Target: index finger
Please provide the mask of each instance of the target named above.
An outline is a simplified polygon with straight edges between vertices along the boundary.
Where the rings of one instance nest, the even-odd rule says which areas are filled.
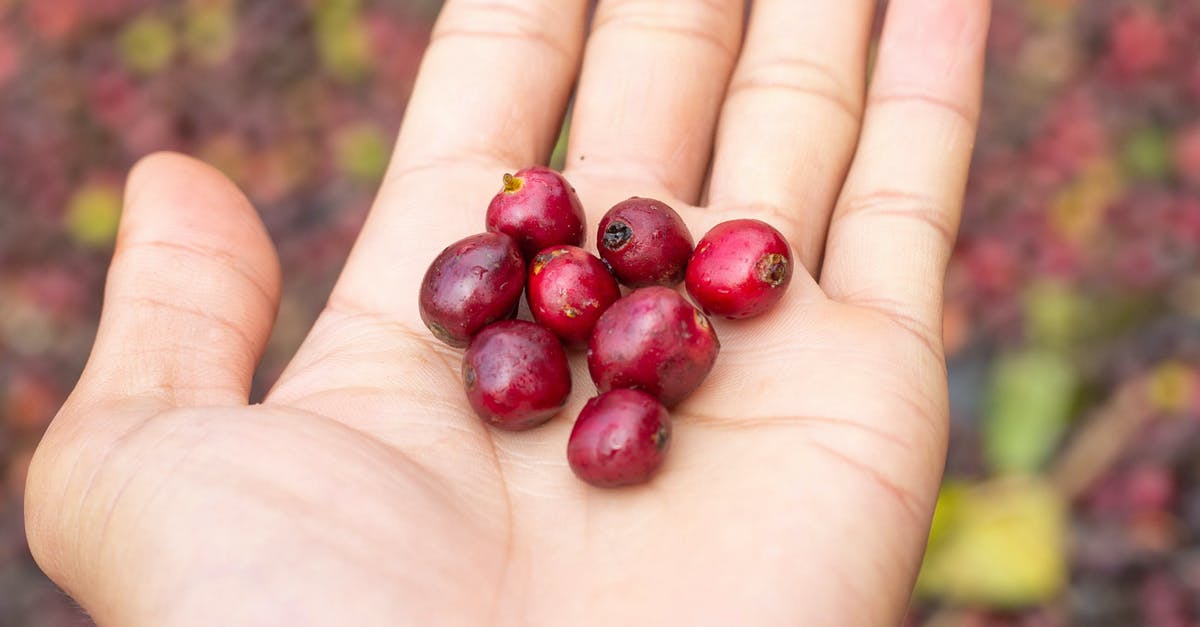
[[[448,0],[438,20],[418,76],[388,172],[374,206],[330,299],[335,308],[362,313],[401,313],[413,320],[415,309],[411,301],[423,269],[396,266],[396,250],[405,250],[414,259],[432,259],[444,244],[484,229],[482,209],[500,186],[503,173],[547,160],[557,136],[581,57],[587,0]],[[389,289],[380,289],[380,276],[389,276]]]

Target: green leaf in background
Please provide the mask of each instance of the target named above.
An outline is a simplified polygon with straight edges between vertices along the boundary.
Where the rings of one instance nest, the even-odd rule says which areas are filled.
[[[120,216],[122,203],[120,190],[114,185],[95,183],[80,188],[70,199],[65,216],[65,227],[74,240],[86,246],[97,248],[103,248],[111,245],[114,240]]]
[[[1173,168],[1171,139],[1169,135],[1160,128],[1148,127],[1135,132],[1126,139],[1121,152],[1122,165],[1129,176],[1135,179],[1157,181],[1166,178]]]
[[[550,159],[549,166],[554,169],[561,171],[565,166],[570,127],[570,112],[568,111],[567,117],[562,126]]]
[[[168,21],[157,15],[150,13],[144,13],[133,20],[121,31],[118,41],[118,49],[120,57],[125,66],[136,73],[153,74],[163,69],[172,59],[176,50],[176,33]]]
[[[1023,300],[1026,335],[1033,344],[1054,349],[1062,349],[1071,345],[1084,332],[1085,312],[1087,308],[1077,293],[1068,285],[1052,280],[1044,280],[1033,283],[1025,292]]]
[[[1159,366],[1148,374],[1146,396],[1151,409],[1158,412],[1170,413],[1183,412],[1194,406],[1197,389],[1197,373],[1195,369],[1182,362],[1170,361]]]
[[[334,75],[345,80],[353,81],[363,78],[371,68],[370,49],[368,36],[360,18],[360,8],[358,0],[320,0],[317,5],[315,16],[315,30],[318,53],[324,65]]]
[[[969,485],[965,482],[948,480],[941,486],[935,511],[932,518],[928,541],[928,550],[932,551],[942,546],[948,539],[952,537],[960,522],[962,507],[968,497]]]
[[[183,37],[186,48],[191,56],[205,64],[216,65],[226,60],[232,52],[236,41],[236,20],[229,3],[215,3],[211,4],[190,5],[185,20]]]
[[[355,180],[370,184],[377,183],[381,178],[387,166],[391,144],[381,129],[372,123],[364,122],[354,124],[337,131],[334,137],[335,159],[340,170]]]
[[[1073,366],[1063,355],[1049,350],[1028,349],[1021,352],[1004,355],[997,360],[992,369],[983,428],[985,457],[993,470],[999,473],[1032,473],[1041,466],[1056,447],[1069,418],[1079,377]]]
[[[1047,208],[1047,217],[1054,232],[1073,242],[1083,245],[1092,241],[1105,224],[1105,216],[1109,208],[1125,191],[1125,185],[1119,165],[1112,158],[1097,158],[1088,164],[1071,180],[1064,185],[1053,195]]]
[[[948,484],[939,499],[935,522],[936,539],[932,534],[915,592],[922,598],[934,598],[955,604],[968,604],[999,608],[1012,608],[1036,604],[1053,598],[1061,592],[1067,580],[1066,553],[1066,505],[1060,495],[1045,481],[1037,478],[1012,477],[970,487],[960,484]]]
[[[1058,26],[1069,23],[1073,20],[1079,11],[1080,0],[1025,0],[1022,4],[1026,16],[1033,25],[1043,28]]]

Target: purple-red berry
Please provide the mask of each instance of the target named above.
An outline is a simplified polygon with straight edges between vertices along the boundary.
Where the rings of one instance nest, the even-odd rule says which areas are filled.
[[[453,347],[465,347],[473,336],[486,326],[496,321],[511,318],[515,313],[524,285],[525,265],[514,239],[502,233],[482,233],[465,238],[444,249],[428,268],[421,285],[419,304],[421,319],[437,338]]]
[[[555,415],[564,406],[571,389],[570,371],[565,351],[553,333],[532,322],[512,320],[491,324],[475,336],[464,356],[462,374],[467,397],[474,411],[487,423],[507,430],[522,430],[540,425]]]
[[[556,246],[542,250],[531,262],[526,293],[532,315],[537,322],[554,332],[569,347],[583,347],[587,342],[598,319],[621,295],[617,282],[603,262],[583,249],[573,246]]]
[[[659,469],[670,446],[671,426],[667,410],[653,397],[639,390],[617,389],[600,395],[589,400],[581,411],[569,438],[567,453],[569,463],[576,476],[590,484],[601,487],[615,487],[645,482]]]
[[[680,216],[669,205],[653,199],[633,197],[617,204],[608,211],[598,225],[597,248],[601,257],[607,262],[620,282],[631,287],[641,287],[653,285],[673,286],[683,280],[693,245],[692,237]]]
[[[671,288],[655,286],[636,290],[612,305],[599,319],[588,344],[587,358],[590,375],[600,392],[623,388],[635,388],[648,392],[669,407],[681,401],[700,385],[713,366],[719,350],[719,342],[714,330],[706,317]]]
[[[701,239],[689,264],[686,277],[687,290],[694,300],[707,314],[732,319],[747,318],[761,314],[773,307],[782,297],[791,279],[793,264],[787,240],[775,229],[762,221],[750,219],[739,219],[718,224]]]
[[[582,244],[585,236],[585,214],[574,189],[559,172],[546,167],[534,166],[503,176],[503,188],[491,201],[486,214],[487,231],[506,233],[516,240],[524,258],[528,260],[546,247],[564,244],[577,246]]]

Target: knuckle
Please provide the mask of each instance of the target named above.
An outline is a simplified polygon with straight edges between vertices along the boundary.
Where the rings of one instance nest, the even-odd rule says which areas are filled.
[[[508,43],[524,43],[542,47],[564,60],[573,58],[572,47],[558,35],[544,16],[560,12],[561,8],[555,8],[555,3],[544,0],[525,2],[513,0],[460,0],[448,4],[446,10],[431,35],[430,46],[441,45],[451,40],[466,38],[477,41],[499,40]]]
[[[841,220],[865,218],[886,219],[894,219],[920,225],[930,231],[947,247],[953,246],[957,233],[957,224],[953,212],[943,207],[932,197],[918,193],[888,189],[879,189],[862,194],[850,196],[843,200],[839,212]]]
[[[926,110],[949,116],[963,122],[969,128],[976,128],[979,116],[978,107],[970,106],[924,90],[898,90],[896,91],[886,91],[873,96],[870,100],[871,106],[917,106]]]
[[[740,10],[741,4],[717,0],[704,0],[700,2],[662,2],[655,0],[620,0],[602,4],[593,26],[593,34],[615,31],[647,31],[653,35],[682,38],[701,45],[711,46],[724,56],[731,60],[738,55],[739,43],[735,38],[736,30],[725,27],[730,20],[741,20]]]
[[[828,64],[800,56],[774,56],[759,63],[734,78],[728,90],[728,98],[763,92],[775,92],[795,98],[809,99],[824,103],[843,113],[855,123],[861,118],[863,106],[861,98],[852,93]]]

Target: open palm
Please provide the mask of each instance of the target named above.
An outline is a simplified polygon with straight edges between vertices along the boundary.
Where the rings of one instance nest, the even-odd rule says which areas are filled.
[[[945,454],[948,403],[940,335],[941,281],[955,232],[975,125],[988,9],[986,0],[892,0],[869,90],[864,86],[874,0],[757,0],[744,37],[742,0],[600,0],[585,47],[586,0],[450,0],[439,20],[382,191],[324,313],[265,402],[247,406],[250,381],[278,304],[280,268],[254,210],[231,184],[209,167],[174,154],[149,157],[132,172],[96,346],[82,379],[43,441],[31,469],[27,508],[30,543],[38,562],[102,625],[610,625],[884,625],[902,616],[920,558]],[[416,294],[425,266],[445,244],[482,229],[484,208],[504,172],[547,159],[572,89],[576,89],[566,170],[595,223],[606,208],[630,195],[655,196],[678,208],[696,234],[734,216],[764,218],[788,235],[802,264],[781,306],[752,322],[715,322],[724,349],[702,389],[674,410],[675,444],[660,474],[648,485],[606,492],[576,481],[566,463],[565,446],[573,417],[593,390],[579,356],[573,357],[575,390],[562,416],[531,432],[489,430],[469,411],[459,381],[459,353],[434,341],[417,318]]]

